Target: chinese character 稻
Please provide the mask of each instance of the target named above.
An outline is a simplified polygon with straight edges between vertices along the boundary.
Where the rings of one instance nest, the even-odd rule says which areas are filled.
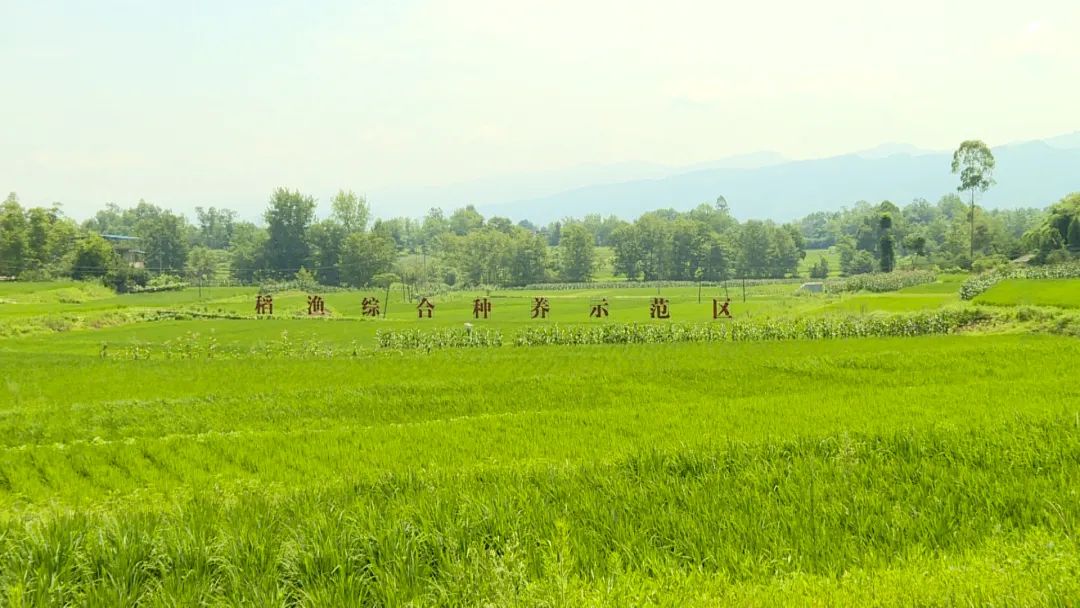
[[[380,299],[373,297],[364,297],[362,301],[362,312],[363,316],[377,317],[380,313]]]
[[[271,295],[267,294],[268,295],[258,295],[256,301],[256,314],[264,314],[273,315],[273,300]]]
[[[592,305],[590,313],[590,318],[600,318],[609,316],[608,305],[608,300],[605,298],[598,303]]]
[[[532,319],[541,318],[547,318],[550,308],[548,298],[544,297],[535,297],[532,310]]]
[[[488,319],[492,309],[492,305],[489,299],[485,297],[486,298],[478,298],[474,300],[473,312],[474,318],[481,318]]]
[[[665,298],[661,298],[653,298],[650,308],[650,317],[656,319],[670,319],[670,313],[668,307],[668,300]]]
[[[308,315],[320,315],[325,314],[324,299],[317,295],[312,295],[307,297],[308,311]]]
[[[435,305],[429,301],[427,297],[423,297],[417,307],[418,313],[418,318],[432,318],[433,312],[435,308]]]
[[[714,297],[713,302],[713,319],[717,319],[722,317],[733,318],[729,310],[730,298],[726,298],[722,301]]]

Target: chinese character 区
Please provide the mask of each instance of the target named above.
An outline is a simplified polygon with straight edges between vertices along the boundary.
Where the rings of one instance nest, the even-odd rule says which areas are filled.
[[[650,308],[650,317],[656,319],[670,319],[670,313],[668,307],[668,300],[665,298],[653,298]]]
[[[363,316],[377,317],[380,313],[380,299],[373,297],[364,297],[362,301],[362,312]]]
[[[541,318],[547,318],[550,308],[548,298],[544,297],[535,297],[532,312],[532,319]]]
[[[714,297],[713,302],[713,319],[717,319],[721,317],[732,318],[732,316],[729,310],[730,298],[726,298],[722,301]]]
[[[473,314],[475,318],[479,319],[481,316],[485,319],[489,318],[489,315],[492,309],[492,305],[489,299],[485,297],[486,298],[478,298],[474,300]]]
[[[431,318],[435,307],[435,305],[429,301],[427,297],[423,297],[417,307],[418,313],[418,318],[425,318],[423,317]]]
[[[608,306],[608,302],[606,298],[603,298],[600,303],[592,305],[590,313],[590,318],[600,318],[609,316]]]
[[[325,314],[324,302],[321,296],[315,295],[307,297],[308,311],[308,315],[320,315]]]
[[[273,300],[271,295],[267,294],[268,295],[258,295],[256,301],[256,314],[266,314],[273,315]]]

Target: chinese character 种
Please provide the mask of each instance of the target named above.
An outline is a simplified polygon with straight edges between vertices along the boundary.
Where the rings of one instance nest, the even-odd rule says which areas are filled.
[[[380,313],[380,299],[373,297],[364,297],[362,301],[362,312],[363,316],[377,317]]]
[[[271,295],[267,294],[268,295],[258,295],[256,301],[256,314],[264,314],[273,315],[273,300]]]
[[[594,304],[592,305],[590,313],[590,318],[600,318],[609,316],[608,306],[608,302],[606,298],[603,298],[600,303]]]
[[[431,302],[429,301],[427,297],[423,297],[417,307],[418,313],[418,318],[432,318],[433,312],[436,306]]]
[[[325,314],[324,300],[319,295],[312,295],[307,297],[308,311],[308,315],[320,315]]]
[[[668,307],[668,300],[665,298],[661,298],[653,298],[650,308],[650,317],[656,319],[670,319],[670,313]]]
[[[717,319],[722,317],[733,318],[729,310],[730,298],[726,298],[722,301],[717,298],[713,298],[713,319]]]
[[[532,319],[541,318],[547,318],[550,308],[548,298],[544,297],[535,297],[532,310]]]
[[[485,297],[486,298],[478,298],[474,300],[473,312],[474,318],[482,318],[487,319],[492,309],[492,305],[489,299]]]

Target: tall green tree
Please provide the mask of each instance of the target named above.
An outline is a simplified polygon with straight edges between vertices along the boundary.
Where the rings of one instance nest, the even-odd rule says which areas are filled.
[[[396,256],[396,248],[392,239],[374,232],[354,232],[346,238],[341,265],[341,277],[344,282],[354,287],[369,286],[376,275],[389,272],[393,267]]]
[[[0,207],[0,275],[17,276],[23,271],[26,266],[28,250],[28,228],[24,212],[15,193],[11,193]]]
[[[112,268],[118,266],[120,262],[111,245],[104,239],[96,234],[91,234],[79,240],[76,246],[72,262],[71,276],[78,280],[90,277],[102,277]]]
[[[264,216],[267,225],[268,237],[265,247],[265,257],[273,275],[281,277],[291,277],[301,266],[310,265],[310,247],[307,237],[307,232],[313,221],[316,204],[312,197],[303,195],[298,191],[292,191],[285,188],[279,188],[274,191]]]
[[[982,193],[995,184],[993,173],[996,163],[995,159],[989,147],[983,142],[979,140],[968,140],[961,143],[954,153],[951,167],[952,173],[960,175],[960,183],[957,190],[962,192],[966,191],[970,193],[970,259],[974,261],[975,239],[975,198],[976,192]]]
[[[339,223],[347,234],[366,230],[370,214],[370,208],[365,198],[357,195],[352,191],[339,190],[331,202],[332,212],[332,218]]]
[[[892,233],[892,215],[887,212],[881,214],[879,225],[880,234],[879,247],[879,267],[881,272],[888,273],[893,271],[895,267],[895,238]]]
[[[595,237],[584,225],[573,223],[562,228],[559,249],[559,269],[562,280],[570,282],[586,282],[592,279],[595,266]]]
[[[234,210],[226,209],[196,207],[197,235],[198,243],[211,249],[226,249],[230,245],[236,222],[236,214]]]

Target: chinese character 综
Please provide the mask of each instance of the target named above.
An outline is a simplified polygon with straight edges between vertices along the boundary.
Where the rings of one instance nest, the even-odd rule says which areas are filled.
[[[373,297],[364,297],[362,301],[362,312],[363,316],[377,317],[380,313],[380,299]]]

